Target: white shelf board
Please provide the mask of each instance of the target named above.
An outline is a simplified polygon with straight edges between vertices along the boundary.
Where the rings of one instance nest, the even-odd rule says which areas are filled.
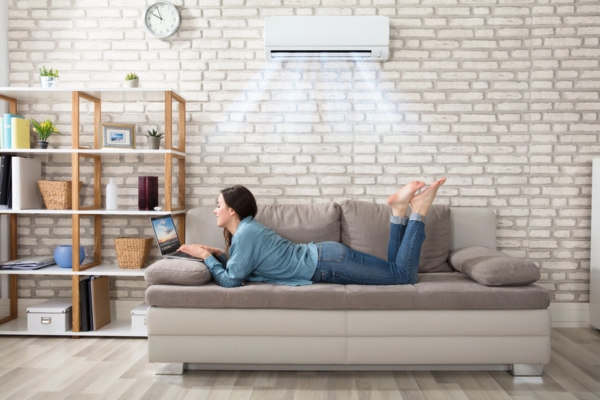
[[[35,209],[18,210],[6,209],[0,209],[0,214],[20,214],[63,215],[97,215],[120,216],[151,216],[174,215],[185,213],[187,210],[167,211],[143,211],[132,209],[104,210],[106,209],[82,210],[57,210]]]
[[[106,264],[102,264],[82,271],[74,271],[70,268],[62,268],[57,265],[53,265],[35,270],[24,270],[0,269],[0,275],[52,275],[71,276],[76,275],[83,276],[100,275],[105,276],[128,277],[144,277],[145,268],[141,269],[121,269],[118,265]],[[89,263],[89,260],[84,261]]]
[[[53,154],[71,154],[76,153],[81,154],[110,155],[144,155],[148,154],[152,155],[163,154],[173,154],[185,157],[185,153],[173,150],[159,149],[160,150],[142,149],[132,149],[128,150],[124,149],[82,149],[60,148],[54,149],[51,148],[47,149],[0,149],[0,153],[13,154],[40,154],[44,155]]]
[[[105,88],[83,87],[62,87],[52,88],[30,87],[0,87],[0,95],[8,97],[15,98],[19,101],[24,100],[29,101],[33,100],[38,101],[59,101],[72,102],[72,92],[78,91],[93,97],[106,101],[165,101],[165,92],[172,91],[176,94],[171,88]]]
[[[74,332],[70,331],[66,332],[51,332],[47,333],[41,332],[31,332],[27,331],[27,317],[19,317],[14,320],[8,322],[4,324],[0,325],[0,335],[20,335],[43,336],[84,336],[123,337],[148,337],[147,333],[141,332],[135,332],[131,330],[131,319],[120,319],[114,320],[109,324],[102,328],[96,331],[86,332]]]

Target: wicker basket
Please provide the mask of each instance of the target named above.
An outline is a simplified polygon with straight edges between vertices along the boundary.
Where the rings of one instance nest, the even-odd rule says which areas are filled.
[[[119,268],[124,269],[140,269],[144,267],[153,243],[153,237],[120,237],[114,239],[115,246]]]
[[[40,180],[38,183],[46,208],[50,210],[67,210],[72,208],[72,181],[52,181]],[[79,184],[79,188],[81,188],[82,183],[80,180]]]

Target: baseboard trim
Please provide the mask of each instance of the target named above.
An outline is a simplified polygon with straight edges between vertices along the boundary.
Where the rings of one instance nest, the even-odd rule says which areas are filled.
[[[549,307],[551,314],[553,328],[572,327],[590,327],[589,308],[589,303],[551,303]]]

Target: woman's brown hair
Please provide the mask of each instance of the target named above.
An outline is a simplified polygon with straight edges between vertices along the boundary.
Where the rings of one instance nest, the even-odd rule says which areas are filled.
[[[240,185],[237,185],[232,187],[224,189],[221,192],[224,201],[226,205],[234,210],[239,217],[240,221],[249,216],[255,217],[257,213],[257,203],[252,193],[245,187]],[[231,245],[232,235],[227,228],[224,228],[223,233],[226,245],[225,251],[229,256],[229,249]]]

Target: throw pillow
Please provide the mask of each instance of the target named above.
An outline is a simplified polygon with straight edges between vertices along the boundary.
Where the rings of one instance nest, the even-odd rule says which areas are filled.
[[[475,246],[462,249],[451,253],[449,260],[452,267],[456,270],[463,273],[472,279],[481,284],[488,286],[513,286],[526,285],[535,282],[540,278],[540,274],[539,270],[535,264],[528,260],[521,259],[507,255],[499,251],[480,246]]]
[[[161,259],[148,267],[145,272],[145,280],[151,285],[170,285],[193,286],[202,285],[210,281],[211,277],[210,272],[203,262],[185,260],[177,259]]]

